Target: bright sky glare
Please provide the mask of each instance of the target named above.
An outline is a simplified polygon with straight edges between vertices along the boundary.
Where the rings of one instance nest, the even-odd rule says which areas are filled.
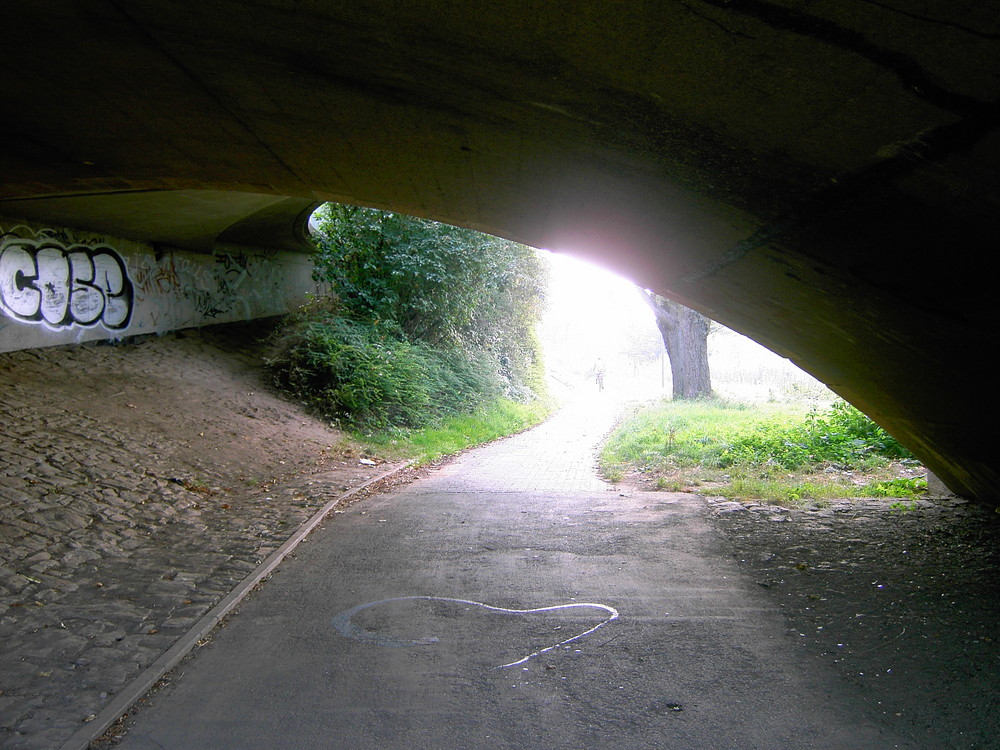
[[[659,396],[663,391],[664,381],[669,393],[669,365],[662,360],[663,345],[651,311],[632,283],[604,269],[565,254],[542,251],[550,266],[550,282],[546,313],[539,329],[549,372],[569,386],[588,381],[598,357],[603,360],[611,378],[637,395]],[[773,381],[793,381],[821,388],[820,384],[785,359],[736,332],[723,328],[709,337],[713,387],[723,393],[727,381],[742,380],[745,375]]]

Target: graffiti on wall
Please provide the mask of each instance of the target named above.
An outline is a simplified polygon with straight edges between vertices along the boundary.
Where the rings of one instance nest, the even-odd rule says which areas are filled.
[[[284,314],[301,303],[310,291],[311,262],[304,255],[237,246],[217,246],[212,254],[188,252],[95,233],[33,225],[0,218],[0,352],[26,348],[166,332],[177,329]]]
[[[155,259],[151,255],[131,257],[129,268],[135,287],[136,303],[142,303],[144,316],[160,317],[165,311],[165,304],[174,305],[172,317],[183,320],[189,315],[192,322],[244,320],[285,311],[284,270],[277,265],[272,254],[219,249],[211,256],[169,253]]]
[[[134,289],[123,258],[112,248],[103,244],[88,245],[68,242],[52,236],[29,239],[3,235],[0,239],[0,309],[10,317],[24,322],[43,325],[56,331],[76,326],[89,328],[100,325],[110,330],[120,330],[128,326],[133,311]]]

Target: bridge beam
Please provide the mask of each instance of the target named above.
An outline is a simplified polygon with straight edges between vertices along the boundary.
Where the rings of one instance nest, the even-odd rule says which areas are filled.
[[[477,228],[530,244],[583,255],[714,317],[792,359],[892,430],[954,491],[1000,504],[996,402],[984,355],[997,346],[996,243],[1000,221],[1000,7],[994,2],[934,7],[919,2],[794,4],[767,0],[700,0],[623,6],[610,0],[563,3],[356,0],[352,3],[120,0],[77,3],[13,0],[4,9],[5,42],[0,81],[0,215],[189,247],[213,248],[230,227],[239,241],[295,242],[288,209],[330,199],[382,207]],[[261,195],[298,202],[270,205]],[[227,204],[221,193],[249,195]]]

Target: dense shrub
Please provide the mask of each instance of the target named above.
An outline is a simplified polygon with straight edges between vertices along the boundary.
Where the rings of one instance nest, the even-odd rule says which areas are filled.
[[[317,412],[346,426],[365,431],[421,427],[432,423],[444,415],[470,409],[499,392],[499,386],[488,365],[457,349],[435,349],[421,342],[409,342],[390,330],[382,330],[377,324],[345,318],[329,312],[307,310],[289,320],[277,342],[276,350],[269,362],[271,373],[280,387],[308,404]]]
[[[540,314],[546,273],[535,250],[519,244],[466,229],[373,209],[326,203],[315,215],[314,278],[330,287],[330,298],[288,318],[269,363],[277,385],[328,418],[366,433],[431,426],[447,416],[471,413],[484,403],[502,397],[526,404],[544,394],[543,368],[534,329]]]
[[[912,458],[912,453],[870,418],[855,407],[843,400],[836,400],[826,414],[811,413],[807,425],[813,443],[819,446],[830,456],[829,460],[836,460],[835,456],[842,455],[851,458],[867,455],[875,455],[888,458]]]
[[[826,463],[848,466],[856,466],[870,460],[912,458],[912,454],[895,439],[863,413],[843,400],[836,400],[825,413],[811,412],[803,424],[781,429],[762,428],[753,432],[735,435],[719,456],[718,466],[753,465],[767,461],[787,469],[798,469],[809,464]]]

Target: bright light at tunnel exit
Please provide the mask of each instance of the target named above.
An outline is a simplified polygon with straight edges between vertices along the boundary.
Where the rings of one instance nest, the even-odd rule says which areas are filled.
[[[641,297],[639,289],[632,283],[600,267],[564,254],[546,253],[549,259],[551,271],[547,310],[554,323],[563,324],[562,333],[568,334],[573,341],[573,349],[581,354],[587,353],[596,356],[610,356],[617,353],[622,336],[639,334],[659,341],[651,310]]]
[[[539,331],[549,375],[559,386],[572,389],[592,389],[595,364],[601,360],[608,373],[609,394],[629,398],[655,398],[670,393],[669,361],[665,357],[662,341],[651,310],[633,283],[605,269],[564,253],[541,251],[549,263],[550,277],[545,313]],[[748,338],[720,325],[709,337],[710,364],[714,389],[721,395],[748,400],[773,398],[777,389],[796,383],[825,396],[828,392],[823,386],[790,362]]]

